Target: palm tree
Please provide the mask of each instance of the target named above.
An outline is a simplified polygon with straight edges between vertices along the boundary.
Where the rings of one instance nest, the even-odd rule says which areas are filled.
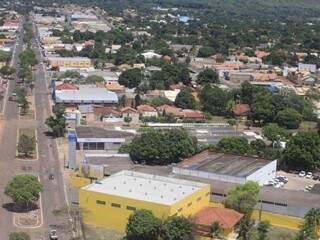
[[[320,228],[320,208],[313,208],[309,210],[305,216],[305,225],[308,225],[312,227],[315,231],[316,232],[318,232]]]
[[[222,240],[224,239],[223,232],[223,231],[219,223],[218,222],[214,222],[211,226],[210,228],[211,228],[210,234],[210,238],[213,239],[217,239]]]

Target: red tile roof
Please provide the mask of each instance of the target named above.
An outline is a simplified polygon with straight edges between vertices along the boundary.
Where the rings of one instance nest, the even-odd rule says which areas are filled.
[[[233,113],[237,116],[248,114],[250,112],[250,108],[248,104],[236,104],[233,108]]]
[[[184,110],[180,113],[181,117],[191,119],[203,119],[205,118],[203,112],[199,111],[192,111],[188,110]]]
[[[93,106],[93,111],[95,115],[100,116],[110,115],[111,114],[115,116],[120,117],[122,116],[121,111],[120,113],[117,109],[110,107],[97,106]]]
[[[244,215],[232,209],[220,208],[204,207],[206,208],[202,208],[199,212],[195,214],[193,218],[196,225],[212,226],[211,225],[217,221],[220,225],[222,229],[229,229],[233,228],[242,218],[243,216]]]
[[[156,112],[156,109],[153,107],[149,105],[145,104],[143,105],[139,105],[137,108],[138,112],[140,113],[145,112]]]
[[[121,109],[121,113],[137,113],[139,112],[135,109],[130,107],[126,107]]]
[[[62,84],[61,84],[57,86],[56,85],[56,90],[78,90],[78,87],[72,84],[68,83],[64,83]]]
[[[174,106],[169,106],[171,105],[164,104],[164,105],[157,107],[157,110],[160,112],[165,112],[167,114],[179,115],[181,110],[181,108],[178,108]]]

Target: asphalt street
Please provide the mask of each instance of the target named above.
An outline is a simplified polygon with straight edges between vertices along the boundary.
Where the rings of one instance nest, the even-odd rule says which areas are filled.
[[[59,162],[57,148],[55,140],[44,134],[49,130],[45,124],[45,119],[51,114],[48,90],[46,83],[46,75],[44,66],[40,64],[35,67],[35,87],[33,91],[35,98],[35,105],[36,119],[32,120],[23,120],[19,118],[18,108],[16,103],[8,100],[8,96],[10,96],[16,85],[17,79],[16,73],[14,79],[10,81],[8,87],[8,93],[5,99],[4,108],[0,122],[0,167],[1,171],[0,192],[0,199],[2,207],[0,210],[0,239],[8,239],[8,233],[16,231],[23,231],[29,233],[33,240],[48,239],[48,233],[50,229],[55,229],[58,231],[59,239],[71,239],[70,223],[67,215],[59,216],[55,216],[51,211],[66,206],[66,200],[61,166]],[[4,189],[8,181],[15,175],[23,173],[31,173],[39,176],[40,180],[43,185],[44,189],[41,195],[41,225],[34,228],[17,228],[13,223],[13,212],[9,211],[5,206],[12,201],[4,195]],[[37,131],[38,155],[38,161],[23,161],[16,159],[17,131],[19,127],[34,127]],[[12,61],[12,67],[19,69],[19,55],[23,50],[22,33],[18,40],[15,49]],[[33,38],[32,47],[37,55],[39,62],[41,62],[41,55],[39,46]],[[54,180],[48,180],[49,173],[54,175]]]

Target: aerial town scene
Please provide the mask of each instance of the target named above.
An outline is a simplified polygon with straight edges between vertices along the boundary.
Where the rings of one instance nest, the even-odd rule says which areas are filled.
[[[0,0],[0,240],[320,240],[320,2],[312,0],[47,0]]]

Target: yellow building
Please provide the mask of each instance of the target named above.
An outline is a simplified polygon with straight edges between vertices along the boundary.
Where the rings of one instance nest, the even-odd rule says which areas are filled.
[[[49,57],[48,59],[48,63],[50,67],[55,68],[59,67],[72,68],[90,68],[92,65],[91,61],[89,58],[83,57]]]
[[[126,227],[127,221],[130,215],[137,209],[142,209],[151,210],[156,217],[164,219],[170,216],[175,216],[175,215],[188,217],[193,215],[203,208],[209,205],[210,191],[210,185],[202,183],[177,179],[129,171],[122,171],[118,173],[95,183],[89,185],[80,189],[79,196],[79,203],[82,210],[83,219],[86,224],[90,224],[124,232]]]

